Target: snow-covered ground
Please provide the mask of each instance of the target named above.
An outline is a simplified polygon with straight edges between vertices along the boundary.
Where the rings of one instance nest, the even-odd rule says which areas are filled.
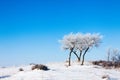
[[[48,66],[50,70],[46,71],[40,70],[31,70],[32,65],[28,65],[24,66],[14,67],[0,68],[0,80],[120,80],[120,70],[114,69],[105,69],[101,67],[92,65],[89,63],[84,64],[86,65],[81,66],[81,65],[76,63],[72,63],[72,66],[68,67],[67,67],[65,63],[51,63],[47,64],[44,64]],[[19,72],[19,68],[23,68],[25,70],[23,71]],[[103,76],[106,76],[107,74],[108,78],[106,78],[102,79]]]

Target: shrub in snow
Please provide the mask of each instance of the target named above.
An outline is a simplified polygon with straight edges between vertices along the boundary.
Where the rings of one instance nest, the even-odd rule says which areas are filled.
[[[114,68],[120,68],[120,62],[114,62]]]
[[[42,64],[34,64],[36,65],[32,66],[32,70],[36,69],[39,70],[49,70],[48,67]]]
[[[28,65],[35,65],[35,63],[31,63]]]
[[[93,61],[92,64],[95,65],[101,65],[102,67],[101,63],[104,61],[99,60],[101,61]]]
[[[104,75],[103,74],[102,79],[106,80],[110,80],[110,79],[109,75]]]
[[[106,68],[107,69],[109,69],[113,67],[115,65],[113,63],[109,61],[110,62],[104,61],[106,62],[102,63],[102,66]]]
[[[107,69],[114,68],[120,68],[120,62],[115,62],[109,61],[105,61],[99,60],[101,61],[93,61],[92,64],[95,65],[101,66]]]
[[[19,71],[24,71],[23,68],[20,68]]]

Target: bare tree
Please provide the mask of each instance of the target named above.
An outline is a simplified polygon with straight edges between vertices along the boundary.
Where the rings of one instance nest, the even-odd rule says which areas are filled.
[[[116,48],[116,49],[109,48],[107,52],[108,56],[108,61],[112,61],[113,63],[116,62],[120,62],[120,50]]]
[[[112,49],[110,53],[111,53],[112,57],[111,55],[111,60],[114,62],[119,62],[120,60],[120,51],[117,49]]]

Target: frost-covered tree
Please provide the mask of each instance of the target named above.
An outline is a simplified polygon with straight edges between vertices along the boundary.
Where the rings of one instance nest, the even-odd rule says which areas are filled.
[[[111,49],[111,53],[110,51],[111,56],[111,60],[114,62],[120,62],[120,50],[116,49]]]
[[[75,49],[76,43],[76,36],[72,33],[69,34],[64,36],[62,40],[59,41],[62,43],[62,49],[71,51],[69,53],[69,66],[71,65],[71,61],[70,63],[71,59],[71,54],[74,53],[75,54],[77,58],[79,58],[77,54],[76,53]]]
[[[95,46],[96,48],[98,46],[101,41],[102,36],[100,34],[96,34],[86,33],[88,34],[76,33],[77,34],[70,33],[72,34],[65,35],[62,40],[59,41],[62,43],[62,48],[66,50],[70,50],[69,57],[69,65],[70,67],[71,53],[74,53],[78,59],[79,62],[81,58],[81,56],[83,53],[83,58],[81,66],[82,64],[83,66],[84,60],[85,55],[89,49]],[[79,52],[80,53],[79,56],[78,56],[76,52]]]
[[[79,60],[81,57],[82,51],[83,53],[83,58],[81,66],[82,64],[83,66],[84,60],[85,55],[90,48],[94,47],[98,47],[101,42],[101,40],[102,36],[99,34],[97,34],[93,33],[95,34],[88,33],[83,35],[83,34],[78,33],[78,34],[77,40],[78,39],[77,43],[78,41],[77,46],[78,44],[77,48],[79,49],[80,53]],[[80,39],[80,37],[81,37],[81,38]]]
[[[79,33],[77,33],[76,36],[76,46],[75,46],[77,50],[78,50],[80,54],[79,55],[78,61],[80,62],[82,53],[85,49],[85,46],[83,42],[83,37],[84,39],[83,34]]]

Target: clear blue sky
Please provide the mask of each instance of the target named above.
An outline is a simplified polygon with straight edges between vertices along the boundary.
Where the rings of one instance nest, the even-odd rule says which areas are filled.
[[[68,52],[60,50],[60,46],[61,46],[58,42],[58,40],[62,38],[65,34],[69,34],[71,32],[79,32],[86,33],[88,32],[93,33],[97,32],[102,34],[104,36],[102,42],[103,42],[100,46],[99,48],[95,48],[91,50],[91,51],[87,53],[86,58],[88,60],[105,59],[106,57],[106,48],[111,47],[120,49],[120,35],[119,37],[120,31],[120,1],[118,0],[0,0],[0,65],[11,65],[26,64],[34,62],[35,63],[41,63],[57,61],[63,61],[63,62],[67,59],[68,55]]]

